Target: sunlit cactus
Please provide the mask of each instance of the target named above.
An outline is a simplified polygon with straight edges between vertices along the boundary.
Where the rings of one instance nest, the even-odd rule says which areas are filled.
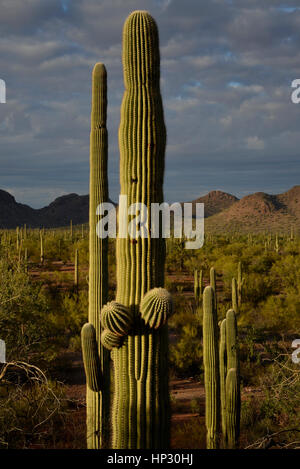
[[[220,433],[220,385],[219,362],[218,337],[218,327],[217,312],[215,306],[215,295],[213,287],[209,286],[205,288],[203,295],[203,356],[204,370],[205,392],[206,399],[205,410],[205,417],[207,433],[207,449],[216,449],[219,447]]]
[[[94,358],[95,362],[99,363],[99,374],[102,380],[101,386],[96,391],[87,386],[87,448],[96,449],[107,447],[109,442],[110,386],[110,361],[109,352],[101,343],[101,312],[102,306],[106,303],[108,295],[108,261],[107,257],[108,245],[108,240],[97,236],[96,229],[99,218],[96,214],[97,207],[100,203],[108,201],[107,156],[108,139],[106,125],[107,103],[107,78],[105,66],[101,63],[97,63],[93,69],[92,82],[92,100],[90,146],[90,171],[89,234],[89,309],[88,316],[89,326],[83,327],[93,327],[95,334],[91,335],[90,342],[94,341],[92,348],[99,358]],[[73,229],[71,221],[70,226],[70,234],[73,238]],[[83,352],[83,358],[89,356]],[[89,366],[85,363],[86,372]],[[87,384],[90,381],[87,376]]]

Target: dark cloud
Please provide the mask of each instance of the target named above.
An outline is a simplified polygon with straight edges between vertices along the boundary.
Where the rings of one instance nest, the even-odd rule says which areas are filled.
[[[147,9],[157,20],[160,33],[162,90],[168,135],[165,193],[167,200],[189,200],[213,189],[221,189],[241,196],[256,190],[280,192],[299,182],[300,173],[298,159],[300,106],[291,103],[291,81],[300,77],[300,13],[298,0],[285,4],[276,0],[213,0],[202,2],[198,0],[81,0],[2,0],[0,20],[1,39],[0,43],[1,77],[7,84],[7,104],[0,104],[0,156],[1,168],[0,187],[14,193],[19,200],[38,207],[46,204],[56,196],[70,192],[86,193],[88,189],[88,166],[91,71],[96,61],[104,61],[108,71],[108,93],[109,163],[111,196],[116,200],[118,193],[118,127],[123,88],[121,56],[122,23],[133,9]]]

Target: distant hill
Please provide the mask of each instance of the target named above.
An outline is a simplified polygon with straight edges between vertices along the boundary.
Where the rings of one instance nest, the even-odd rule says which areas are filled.
[[[50,205],[40,209],[34,209],[26,205],[16,202],[15,198],[6,191],[0,190],[0,228],[14,228],[25,224],[29,227],[35,228],[40,227],[51,228],[69,225],[71,219],[74,225],[88,222],[89,216],[89,195],[80,196],[76,194],[71,194],[59,197],[53,201]]]
[[[238,198],[233,195],[217,190],[210,192],[206,195],[200,197],[192,201],[193,207],[193,215],[195,215],[195,203],[204,203],[204,214],[205,218],[209,217],[218,213],[226,209],[239,200]]]
[[[239,199],[233,195],[220,191],[213,191],[192,201],[194,208],[197,202],[205,204],[205,230],[218,232],[227,231],[251,231],[256,232],[266,230],[282,232],[289,230],[291,226],[300,228],[300,186],[296,186],[286,192],[278,195],[270,195],[262,192],[258,192]],[[35,209],[17,202],[14,197],[4,190],[0,190],[0,228],[14,228],[25,224],[29,227],[40,227],[51,228],[69,225],[71,219],[74,225],[88,222],[89,216],[89,195],[83,195],[71,194],[59,197],[47,206],[40,209]]]
[[[288,231],[292,225],[295,227],[300,227],[300,186],[296,186],[286,192],[278,195],[270,195],[262,192],[258,192],[244,197],[221,212],[210,217],[206,223],[206,228],[212,231],[240,231],[244,232],[248,231],[259,232],[266,230],[282,232]]]

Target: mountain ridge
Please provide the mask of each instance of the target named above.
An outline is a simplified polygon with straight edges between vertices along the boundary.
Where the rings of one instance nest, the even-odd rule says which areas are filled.
[[[191,201],[193,205],[193,213],[195,214],[196,203],[204,203],[205,215],[205,229],[218,232],[227,231],[261,231],[267,229],[285,231],[287,226],[293,225],[300,228],[300,185],[296,185],[287,191],[280,194],[271,195],[264,192],[258,192],[244,196],[240,199],[233,195],[219,190],[214,190],[205,195]],[[29,227],[36,228],[40,227],[51,228],[66,226],[72,221],[74,225],[88,223],[89,215],[89,195],[80,195],[73,193],[58,197],[48,205],[39,209],[35,209],[22,203],[16,202],[15,197],[6,191],[0,189],[0,228],[9,229],[26,224]]]

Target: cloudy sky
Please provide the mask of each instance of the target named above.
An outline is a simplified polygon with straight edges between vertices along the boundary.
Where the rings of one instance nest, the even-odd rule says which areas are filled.
[[[0,105],[0,188],[10,191],[17,200],[37,208],[46,205],[57,196],[73,192],[84,194],[88,192],[89,166],[89,133],[91,73],[94,64],[99,61],[105,62],[108,73],[108,112],[110,196],[116,200],[119,192],[118,164],[119,160],[117,131],[123,90],[121,59],[122,26],[128,14],[135,9],[146,9],[154,16],[159,26],[161,57],[161,84],[168,135],[165,181],[165,198],[169,201],[190,200],[217,188],[241,197],[256,190],[279,194],[300,182],[300,106],[291,102],[291,82],[300,77],[300,0],[283,3],[276,0],[16,0],[0,0],[0,78],[6,81],[8,103]]]

